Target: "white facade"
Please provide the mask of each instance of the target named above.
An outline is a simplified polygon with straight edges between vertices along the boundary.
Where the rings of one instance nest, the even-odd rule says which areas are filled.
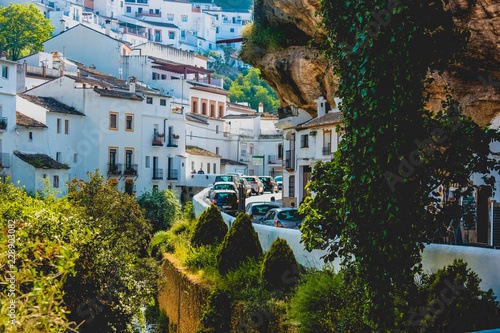
[[[4,176],[8,176],[11,169],[11,161],[14,144],[16,121],[16,102],[17,80],[17,73],[18,67],[17,63],[3,59],[0,59],[0,134],[0,176],[3,180]]]

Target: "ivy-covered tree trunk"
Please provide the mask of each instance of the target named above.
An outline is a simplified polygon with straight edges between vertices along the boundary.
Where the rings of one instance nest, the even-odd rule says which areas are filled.
[[[439,1],[352,1],[322,0],[322,11],[325,27],[328,33],[328,55],[340,78],[339,93],[345,125],[342,143],[332,162],[316,165],[309,189],[315,192],[314,199],[306,202],[303,208],[309,215],[302,229],[307,248],[329,248],[329,254],[326,259],[331,260],[337,256],[343,257],[345,266],[354,268],[355,274],[365,285],[365,319],[375,331],[393,330],[396,322],[393,303],[395,291],[413,283],[413,276],[418,270],[424,243],[430,241],[445,219],[442,215],[445,210],[431,193],[440,185],[455,182],[465,185],[473,172],[486,172],[496,164],[488,158],[490,140],[498,136],[495,131],[487,131],[461,115],[460,108],[451,101],[444,106],[444,113],[432,114],[424,110],[426,100],[424,84],[428,70],[441,70],[452,61],[464,45],[466,35],[456,30],[451,16]]]

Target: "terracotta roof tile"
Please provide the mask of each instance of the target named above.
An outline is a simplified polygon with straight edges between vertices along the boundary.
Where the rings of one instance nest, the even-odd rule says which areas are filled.
[[[218,157],[220,158],[221,156],[206,150],[198,147],[197,146],[193,146],[187,145],[185,150],[187,154],[195,155],[211,157]]]
[[[17,111],[16,112],[16,124],[20,126],[30,127],[43,128],[47,128],[47,126],[41,122],[38,121]]]
[[[25,162],[37,168],[50,169],[70,169],[67,165],[58,162],[47,155],[43,154],[32,154],[22,153],[16,150],[12,153]]]
[[[51,97],[47,97],[35,96],[21,93],[17,95],[20,97],[45,108],[50,112],[54,112],[59,113],[76,115],[83,116],[86,115],[78,111],[74,108],[62,103]]]

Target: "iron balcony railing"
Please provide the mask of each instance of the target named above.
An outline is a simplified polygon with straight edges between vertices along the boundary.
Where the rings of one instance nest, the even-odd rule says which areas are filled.
[[[108,175],[120,175],[122,171],[122,164],[110,163],[108,165]]]
[[[331,153],[331,147],[332,146],[328,145],[322,148],[322,154],[325,155],[330,155]]]
[[[127,164],[129,165],[125,165],[125,168],[123,172],[124,175],[137,175],[138,165],[136,164]]]
[[[170,135],[168,141],[167,147],[178,147],[178,136]]]
[[[8,153],[0,153],[0,169],[5,168],[9,168],[10,166],[10,154]]]
[[[152,146],[163,146],[164,136],[160,134],[155,134],[153,135]]]
[[[169,169],[168,176],[168,180],[178,180],[178,170],[176,169]]]
[[[153,180],[162,180],[163,178],[163,169],[155,168],[153,170]]]
[[[287,150],[285,153],[285,168],[288,169],[292,169],[292,171],[295,167],[295,155],[293,150]]]

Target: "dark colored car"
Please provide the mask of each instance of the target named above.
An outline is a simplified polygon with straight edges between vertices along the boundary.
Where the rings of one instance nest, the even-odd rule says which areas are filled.
[[[278,207],[280,206],[273,202],[259,202],[255,203],[247,204],[246,209],[246,213],[251,217],[252,221],[252,223],[261,223],[264,217],[267,213],[270,210],[274,208],[280,208]]]
[[[303,221],[304,217],[303,215],[299,214],[298,210],[294,208],[275,208],[268,211],[268,213],[264,216],[262,224],[270,226],[285,228],[289,228],[294,229],[299,228]]]
[[[210,196],[210,201],[215,204],[221,211],[234,216],[238,210],[238,202],[239,204],[238,196],[236,191],[228,190],[214,190]]]
[[[279,192],[279,188],[277,183],[274,179],[273,177],[267,176],[259,176],[260,181],[261,180],[264,185],[264,191],[269,191],[272,193],[277,193]]]

